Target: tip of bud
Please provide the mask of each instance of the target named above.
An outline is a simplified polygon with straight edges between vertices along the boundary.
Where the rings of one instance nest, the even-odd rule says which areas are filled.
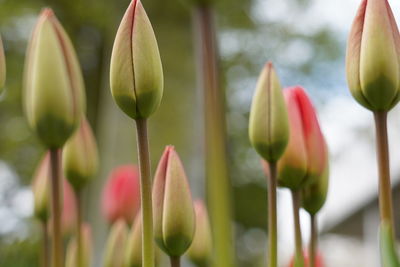
[[[51,8],[47,7],[45,8],[43,8],[40,14],[40,17],[45,18],[47,18],[55,16],[54,13],[54,12]]]

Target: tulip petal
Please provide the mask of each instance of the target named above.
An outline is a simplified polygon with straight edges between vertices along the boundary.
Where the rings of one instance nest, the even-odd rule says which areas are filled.
[[[393,31],[397,31],[397,27],[393,29],[393,23],[390,18],[388,10],[387,0],[368,0],[366,8],[364,25],[361,43],[360,64],[360,77],[361,89],[364,96],[367,96],[368,101],[375,110],[388,110],[397,96],[400,84],[399,74],[400,70],[399,61]]]
[[[163,73],[159,51],[157,43],[153,29],[145,11],[140,1],[137,0],[137,5],[135,11],[135,20],[133,25],[132,42],[132,50],[133,64],[135,76],[135,91],[137,99],[138,111],[140,116],[145,118],[152,114],[157,109],[160,104],[163,93]]]
[[[0,35],[0,93],[2,92],[5,85],[6,77],[6,63],[3,44],[1,37]]]
[[[364,20],[367,2],[367,0],[363,0],[357,12],[357,14],[352,26],[348,41],[347,49],[346,62],[346,68],[347,78],[350,90],[353,96],[360,104],[369,109],[373,109],[371,105],[362,93],[360,79],[360,63],[361,43],[364,25]]]
[[[110,70],[110,81],[112,94],[120,108],[132,118],[136,118],[137,114],[137,108],[135,88],[135,83],[132,48],[132,26],[133,28],[135,10],[137,1],[132,1],[125,13],[117,32],[112,52]]]

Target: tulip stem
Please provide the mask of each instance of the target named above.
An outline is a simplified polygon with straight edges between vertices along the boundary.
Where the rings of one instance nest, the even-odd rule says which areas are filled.
[[[390,174],[389,152],[388,145],[387,122],[387,112],[375,112],[374,114],[376,130],[377,157],[378,166],[379,182],[379,195],[380,213],[381,221],[385,221],[389,223],[393,230],[393,236],[395,236],[393,216],[392,200],[392,196]]]
[[[318,245],[318,233],[317,216],[316,214],[312,214],[310,215],[311,223],[311,234],[309,248],[310,267],[315,267],[316,261],[316,253]]]
[[[228,160],[226,150],[226,139],[225,98],[224,91],[219,82],[218,61],[217,43],[214,22],[213,11],[210,5],[206,4],[203,5],[197,4],[194,9],[193,15],[197,60],[198,80],[203,92],[203,104],[205,139],[205,159],[207,198],[209,207],[215,252],[212,261],[212,266],[223,267],[230,267],[234,266],[234,242],[232,233],[231,218],[231,209],[230,182],[228,168]]]
[[[143,263],[143,267],[154,267],[154,251],[153,234],[152,201],[151,190],[152,184],[150,174],[150,160],[148,139],[147,128],[147,119],[136,119],[137,138],[138,154],[139,159],[140,179],[141,205],[142,227],[142,243],[143,248],[142,253]]]
[[[270,177],[268,179],[268,238],[269,236],[268,243],[268,267],[276,267],[278,258],[277,253],[277,194],[277,166],[276,162],[269,162],[270,173]]]
[[[83,255],[82,254],[82,194],[81,190],[77,190],[76,192],[77,198],[77,267],[83,267],[82,260]]]
[[[294,222],[295,242],[295,266],[304,266],[304,261],[302,243],[302,236],[300,222],[300,218],[299,214],[300,210],[301,195],[301,191],[299,190],[293,191],[295,190],[291,190],[292,197],[293,215]]]
[[[170,259],[171,267],[178,267],[182,266],[180,264],[180,257],[172,257],[171,255]]]
[[[60,196],[61,198],[60,168],[60,161],[59,163],[60,158],[58,149],[50,149],[51,165],[51,200],[52,222],[52,267],[63,267],[63,247],[61,235],[61,203]]]
[[[48,225],[47,221],[43,221],[45,222],[42,222],[42,235],[43,233],[42,239],[43,243],[42,248],[42,266],[45,267],[49,267],[49,251],[48,232]]]

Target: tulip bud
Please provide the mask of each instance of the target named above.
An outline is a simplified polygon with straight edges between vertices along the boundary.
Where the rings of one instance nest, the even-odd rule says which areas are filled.
[[[346,65],[348,85],[353,96],[359,103],[368,109],[374,111],[387,111],[396,105],[400,98],[400,35],[391,9],[387,0],[363,0],[354,21],[348,42],[347,50]]]
[[[329,163],[326,163],[326,167],[322,174],[314,183],[307,186],[303,189],[302,194],[302,206],[309,214],[314,215],[322,208],[325,203],[328,191],[329,179]]]
[[[289,131],[287,112],[279,80],[273,67],[272,63],[268,62],[262,72],[258,81],[251,108],[249,127],[249,136],[252,145],[261,156],[266,160],[270,162],[276,162],[282,155],[288,143]]]
[[[147,118],[158,108],[163,94],[163,73],[161,61],[157,43],[151,24],[143,7],[140,0],[132,0],[120,24],[115,40],[111,58],[110,76],[111,90],[114,99],[119,107],[129,116],[134,119]]]
[[[103,191],[102,200],[102,213],[109,223],[112,224],[119,219],[125,220],[127,224],[132,224],[135,217],[140,207],[140,194],[139,175],[137,167],[132,165],[126,165],[115,168],[110,175]]]
[[[5,85],[6,77],[6,63],[4,51],[3,45],[1,37],[0,38],[0,93],[1,93]]]
[[[90,267],[92,259],[92,240],[91,229],[89,224],[84,223],[81,227],[82,227],[82,238],[81,243],[82,241],[81,249],[82,247],[81,256],[81,262],[82,263],[78,264],[78,247],[77,238],[75,237],[72,239],[70,241],[67,248],[66,261],[66,267],[77,267],[75,266],[84,267]]]
[[[190,189],[184,169],[181,161],[173,146],[167,146],[161,158],[156,171],[153,187],[153,203],[154,225],[154,234],[156,241],[160,248],[166,252],[169,256],[178,257],[182,255],[189,247],[192,242],[195,229],[195,216]]]
[[[78,60],[70,40],[58,20],[50,9],[44,9],[39,18],[29,43],[26,60],[25,69],[24,86],[25,90],[24,95],[25,109],[26,115],[31,126],[36,132],[40,140],[49,148],[60,148],[72,134],[75,129],[78,125],[84,110],[85,103],[84,84]]]
[[[124,255],[124,250],[126,246],[126,237],[128,233],[128,229],[126,224],[124,220],[120,219],[113,224],[110,231],[108,239],[106,244],[106,248],[104,256],[103,265],[105,267],[123,267]]]
[[[197,200],[194,204],[195,211],[196,217],[196,228],[192,244],[187,252],[187,255],[191,261],[200,267],[204,266],[208,266],[210,261],[212,257],[212,237],[211,228],[208,215],[207,210],[204,204],[201,200]]]
[[[141,218],[140,214],[137,215],[130,233],[128,236],[127,245],[126,243],[125,260],[125,267],[141,267],[142,265],[142,227]]]
[[[49,177],[50,167],[49,163],[50,159],[50,154],[46,153],[41,162],[38,166],[33,179],[32,188],[34,199],[34,214],[40,221],[45,222],[48,220],[50,211],[49,210],[49,198],[50,190]]]
[[[62,223],[62,227],[63,235],[66,236],[70,235],[74,233],[77,227],[77,199],[72,187],[64,177],[63,180],[63,208],[61,216]]]
[[[95,138],[89,124],[86,119],[82,119],[80,127],[75,133],[67,142],[63,149],[63,153],[62,157],[63,163],[64,174],[76,191],[80,191],[96,173],[98,168],[98,153]]]
[[[51,177],[50,164],[50,154],[47,152],[39,164],[36,171],[35,176],[32,187],[34,198],[34,213],[37,218],[43,222],[45,222],[51,217],[50,202],[50,181]],[[63,180],[62,188],[63,196],[62,206],[62,216],[61,220],[63,233],[66,235],[72,233],[75,228],[76,224],[77,208],[76,197],[72,189],[70,184],[65,179],[61,179]]]
[[[278,163],[278,181],[281,186],[287,187],[293,190],[299,190],[307,184],[314,183],[316,179],[320,176],[326,167],[327,161],[327,151],[324,138],[319,125],[315,111],[309,98],[301,87],[295,87],[284,90],[284,94],[288,110],[290,130],[289,144],[284,154]]]

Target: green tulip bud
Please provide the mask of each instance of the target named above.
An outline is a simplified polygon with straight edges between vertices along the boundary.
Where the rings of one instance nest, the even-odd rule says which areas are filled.
[[[170,257],[179,257],[188,249],[193,239],[195,228],[195,215],[192,200],[191,193],[187,179],[182,163],[178,155],[172,146],[167,146],[161,158],[155,174],[153,189],[153,203],[154,225],[154,233],[156,241],[160,248],[166,252]]]
[[[125,254],[125,267],[141,267],[142,265],[142,231],[141,214],[139,213],[136,217],[136,218],[130,232],[128,236]]]
[[[75,266],[84,267],[90,267],[92,258],[92,244],[91,229],[89,224],[84,223],[81,227],[82,227],[82,238],[81,243],[82,241],[81,249],[82,247],[81,256],[81,262],[82,263],[78,264],[78,245],[76,237],[72,238],[69,243],[67,248],[66,259],[66,267],[77,267]]]
[[[361,105],[372,111],[387,111],[394,107],[400,99],[400,35],[391,9],[387,0],[364,0],[361,4],[353,24],[348,43],[347,50],[346,65],[348,85],[353,96]]]
[[[89,124],[85,118],[81,122],[80,127],[67,142],[63,149],[63,155],[62,155],[64,174],[76,191],[81,190],[83,186],[85,186],[96,173],[98,168],[98,153],[95,138]]]
[[[124,261],[124,250],[126,246],[126,237],[128,233],[128,228],[124,220],[120,219],[113,224],[110,231],[106,245],[106,248],[104,256],[103,265],[105,267],[123,267]]]
[[[200,267],[208,266],[211,260],[213,251],[212,248],[212,237],[211,228],[210,224],[207,210],[202,200],[198,200],[194,203],[196,218],[196,228],[194,238],[192,243],[187,253],[188,258],[195,264]]]
[[[329,182],[329,164],[328,161],[322,175],[319,176],[314,183],[307,186],[302,190],[302,206],[309,214],[314,215],[322,208],[325,203],[327,197]]]
[[[268,62],[262,72],[258,81],[251,108],[249,127],[249,133],[251,144],[264,159],[270,162],[276,162],[283,154],[288,143],[289,135],[288,115],[279,80],[273,67],[272,63]]]
[[[33,179],[32,188],[34,199],[34,214],[41,222],[46,223],[50,215],[49,212],[49,206],[50,182],[49,177],[50,167],[49,163],[50,159],[50,154],[46,153],[38,167],[36,171]]]
[[[161,61],[157,43],[151,24],[143,7],[140,0],[133,0],[129,6],[120,24],[115,40],[111,58],[110,77],[111,91],[114,99],[119,107],[129,116],[134,119],[147,118],[157,109],[161,101],[163,90],[163,73]]]
[[[24,90],[24,102],[26,115],[31,126],[36,132],[40,140],[49,148],[60,148],[72,134],[78,125],[84,110],[85,104],[84,84],[78,60],[71,42],[66,33],[57,19],[51,9],[45,9],[41,13],[29,43],[25,65]]]
[[[6,63],[4,51],[3,45],[1,37],[0,38],[0,93],[1,93],[5,85],[6,77]]]

